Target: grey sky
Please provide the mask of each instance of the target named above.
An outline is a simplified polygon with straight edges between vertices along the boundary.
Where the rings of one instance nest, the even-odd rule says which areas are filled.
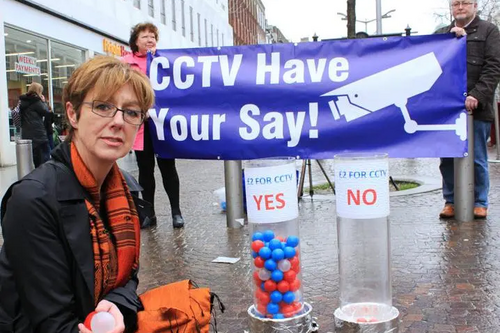
[[[266,9],[266,16],[268,24],[275,25],[284,33],[285,37],[292,41],[299,41],[301,37],[310,37],[315,33],[321,38],[337,38],[346,36],[346,21],[341,19],[337,12],[346,13],[346,0],[262,0]],[[407,25],[420,34],[431,34],[441,22],[434,14],[447,12],[448,0],[421,0],[417,1],[403,0],[382,0],[382,15],[392,9],[397,10],[390,14],[391,18],[382,19],[383,33],[390,33],[403,32]],[[357,0],[357,6],[356,11],[358,20],[371,20],[375,18],[375,0]],[[367,31],[370,35],[376,32],[376,22],[367,23]],[[358,22],[356,31],[365,31],[365,24]]]

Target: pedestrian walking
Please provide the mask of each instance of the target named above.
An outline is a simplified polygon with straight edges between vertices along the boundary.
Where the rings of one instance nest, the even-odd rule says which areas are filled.
[[[139,183],[143,188],[142,195],[144,200],[148,201],[152,206],[154,211],[155,203],[155,188],[156,186],[154,174],[155,164],[155,155],[152,142],[150,127],[152,120],[147,118],[144,125],[139,130],[133,148],[135,152],[139,173]],[[132,52],[121,59],[128,63],[134,68],[144,73],[147,71],[147,56],[148,52],[155,53],[159,35],[157,27],[151,23],[139,23],[132,28],[129,43]],[[170,202],[173,228],[183,228],[184,222],[180,207],[180,182],[175,163],[175,159],[166,159],[157,157],[156,160],[162,176],[163,185]],[[156,214],[155,214],[143,223],[144,227],[156,225],[157,221]]]
[[[44,117],[50,115],[43,93],[43,86],[36,82],[32,82],[30,85],[26,94],[20,96],[21,134],[21,139],[28,139],[32,141],[32,149],[34,166],[36,168],[45,162],[50,158],[50,149],[44,122]]]
[[[479,18],[477,11],[477,0],[467,0],[463,1],[453,0],[451,4],[454,20],[451,25],[438,30],[437,33],[455,33],[457,37],[467,38],[467,96],[465,102],[465,109],[473,114],[474,138],[474,172],[475,176],[474,191],[475,202],[474,207],[474,218],[486,218],[488,206],[489,180],[487,146],[487,141],[490,135],[491,124],[494,120],[494,113],[493,108],[494,94],[500,78],[500,34],[498,28],[493,24]],[[442,158],[440,168],[443,180],[443,196],[446,204],[440,214],[441,218],[454,218],[454,166],[452,158]]]
[[[154,100],[154,93],[147,77],[119,60],[109,56],[98,56],[77,68],[64,87],[63,100],[69,129],[66,139],[52,151],[52,159],[10,187],[1,203],[1,218],[4,243],[0,253],[0,331],[15,333],[52,332],[92,333],[81,324],[90,312],[107,311],[114,317],[115,327],[109,333],[135,332],[137,328],[137,311],[143,308],[137,293],[140,240],[139,219],[131,194],[116,162],[130,151],[137,132]]]
[[[49,113],[44,116],[44,125],[47,133],[47,137],[49,145],[50,150],[51,152],[54,148],[54,141],[53,137],[54,131],[53,127],[54,119],[54,114],[51,107],[49,102],[47,101],[46,105],[49,112]]]

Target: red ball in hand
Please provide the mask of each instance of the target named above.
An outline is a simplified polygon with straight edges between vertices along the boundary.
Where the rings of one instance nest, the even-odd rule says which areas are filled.
[[[92,319],[97,312],[96,311],[92,311],[94,312],[89,313],[86,318],[83,324],[84,324],[85,327],[89,330],[91,330],[91,323]]]

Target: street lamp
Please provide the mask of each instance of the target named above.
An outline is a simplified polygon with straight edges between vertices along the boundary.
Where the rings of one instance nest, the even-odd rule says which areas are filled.
[[[372,22],[377,21],[377,18],[369,20],[356,20],[356,22],[364,23],[365,25],[365,32],[367,32],[367,25]],[[392,9],[381,16],[381,19],[388,18],[392,17],[390,15],[388,15],[396,11],[394,10],[396,9]],[[337,15],[342,16],[341,20],[347,20],[347,15],[343,13],[337,12]]]

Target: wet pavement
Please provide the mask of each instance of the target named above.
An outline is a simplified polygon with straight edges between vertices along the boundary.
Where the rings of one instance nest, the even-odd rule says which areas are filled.
[[[400,332],[414,333],[429,332],[438,333],[459,332],[500,333],[500,209],[498,205],[500,192],[500,164],[490,162],[491,184],[489,219],[461,223],[439,220],[438,214],[444,204],[439,190],[418,194],[391,197],[391,221],[393,304],[401,313]],[[185,229],[172,229],[168,199],[162,188],[160,173],[156,170],[157,182],[156,208],[159,223],[157,227],[142,231],[140,292],[160,285],[187,278],[194,280],[199,286],[208,286],[219,295],[228,310],[223,314],[217,314],[218,332],[229,333],[248,331],[247,309],[252,303],[251,257],[249,251],[249,228],[226,229],[226,216],[220,209],[213,191],[224,186],[223,161],[176,160],[181,182],[181,205],[186,222]],[[333,313],[339,304],[336,220],[334,196],[316,194],[312,199],[306,195],[299,204],[302,271],[304,297],[313,307],[312,313],[320,327],[319,332],[334,332]],[[439,181],[438,159],[397,159],[390,162],[390,174],[412,177],[424,177]],[[120,162],[122,167],[137,176],[133,155],[129,155]],[[242,259],[234,264],[216,264],[211,261],[219,256],[238,257]],[[327,182],[313,162],[313,183]],[[325,168],[331,174],[328,160]],[[1,170],[0,176],[5,177]]]

